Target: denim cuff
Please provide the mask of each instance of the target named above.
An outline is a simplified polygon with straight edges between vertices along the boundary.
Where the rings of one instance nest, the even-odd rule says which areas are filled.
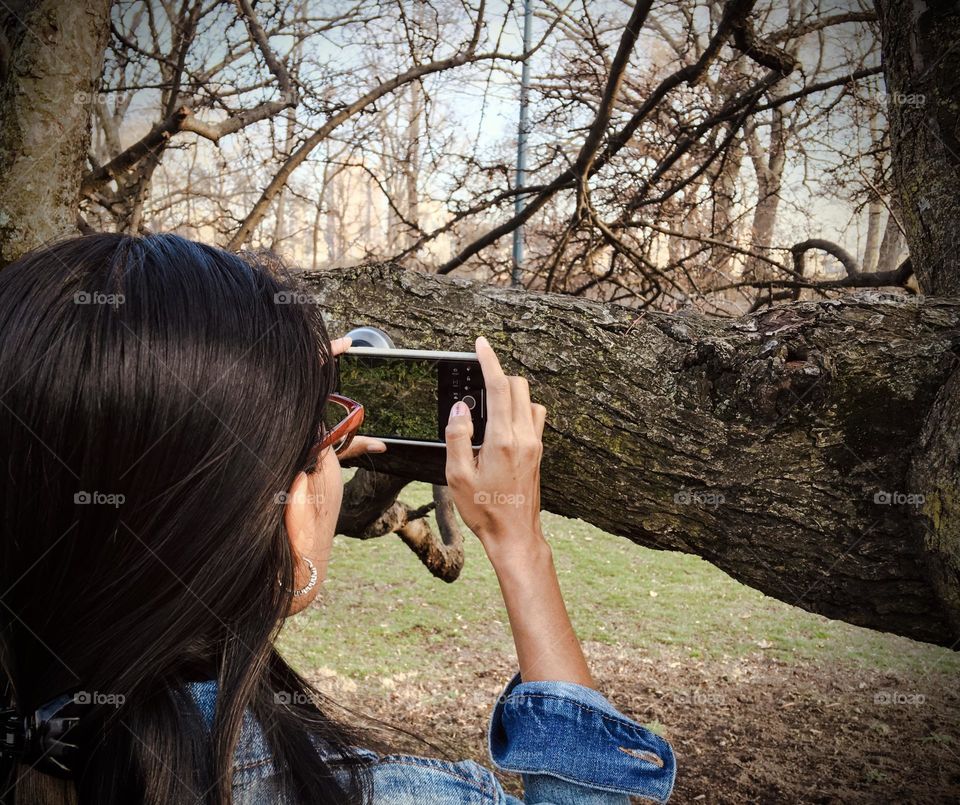
[[[665,803],[673,788],[676,771],[674,754],[667,741],[623,715],[598,691],[575,683],[551,681],[523,682],[518,672],[508,684],[499,698],[491,719],[488,737],[490,757],[497,769],[529,775],[546,775],[601,791],[637,796]]]

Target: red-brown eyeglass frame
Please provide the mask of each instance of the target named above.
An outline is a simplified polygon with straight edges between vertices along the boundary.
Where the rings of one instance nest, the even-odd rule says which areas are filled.
[[[339,455],[349,446],[364,420],[364,408],[361,403],[339,394],[332,393],[327,396],[326,404],[335,403],[343,407],[347,412],[344,418],[320,437],[311,449],[308,461],[308,466],[312,465],[321,451],[327,447],[333,445],[335,454]]]

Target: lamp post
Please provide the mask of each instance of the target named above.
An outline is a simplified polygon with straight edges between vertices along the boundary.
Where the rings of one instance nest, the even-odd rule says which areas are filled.
[[[518,192],[515,198],[515,214],[519,215],[524,210],[525,200],[520,191],[525,187],[526,177],[526,153],[529,124],[528,119],[529,87],[529,58],[524,58],[521,70],[521,80],[516,175],[516,187]],[[512,287],[521,287],[521,271],[523,259],[523,225],[519,225],[513,232],[513,241],[511,283]],[[532,20],[532,0],[524,0],[523,53],[528,54],[530,47]]]

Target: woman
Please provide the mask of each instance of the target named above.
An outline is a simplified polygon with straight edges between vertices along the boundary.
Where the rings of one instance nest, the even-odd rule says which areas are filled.
[[[376,439],[352,438],[360,418],[355,406],[334,396],[335,356],[349,341],[330,342],[317,312],[275,268],[174,236],[131,237],[105,234],[76,238],[33,253],[0,271],[0,453],[4,460],[0,578],[0,652],[9,701],[1,743],[7,776],[4,802],[115,805],[134,803],[512,803],[491,772],[474,763],[378,754],[365,747],[363,735],[331,718],[332,706],[285,662],[273,645],[284,618],[309,606],[325,576],[343,490],[338,457],[385,449]],[[478,459],[470,448],[471,418],[455,408],[447,428],[447,477],[461,517],[479,538],[498,576],[516,644],[520,669],[497,703],[490,727],[490,754],[499,768],[524,774],[527,802],[623,803],[630,793],[663,802],[674,784],[674,759],[668,744],[619,713],[596,690],[569,621],[539,521],[539,466],[545,409],[531,402],[525,379],[505,376],[490,346],[480,337],[476,346],[488,389],[489,425]]]

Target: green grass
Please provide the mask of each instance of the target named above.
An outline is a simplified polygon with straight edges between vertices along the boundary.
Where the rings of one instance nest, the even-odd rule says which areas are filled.
[[[662,653],[698,659],[734,658],[761,651],[788,661],[842,662],[899,673],[960,672],[960,657],[954,652],[826,619],[768,597],[737,582],[698,557],[646,549],[582,522],[544,513],[543,521],[574,626],[582,639],[616,646],[627,652],[656,656]],[[318,605],[288,621],[280,637],[280,647],[296,666],[307,672],[327,668],[354,679],[442,667],[491,650],[513,650],[496,579],[477,539],[467,532],[466,564],[460,578],[451,585],[434,578],[396,535],[365,541],[337,537],[323,597]],[[428,501],[429,486],[413,483],[400,497],[413,506]]]

